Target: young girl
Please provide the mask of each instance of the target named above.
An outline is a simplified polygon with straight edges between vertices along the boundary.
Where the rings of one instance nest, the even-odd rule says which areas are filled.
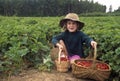
[[[54,45],[54,46],[58,47],[58,48],[63,50],[66,55],[67,55],[71,62],[71,64],[74,60],[84,57],[83,49],[82,46],[83,48],[83,43],[87,44],[87,46],[92,47],[94,48],[97,44],[95,41],[81,31],[80,30],[84,27],[84,23],[80,21],[78,15],[74,13],[68,13],[65,17],[64,19],[60,20],[59,25],[63,28],[64,28],[65,31],[56,36],[53,37],[52,42]]]

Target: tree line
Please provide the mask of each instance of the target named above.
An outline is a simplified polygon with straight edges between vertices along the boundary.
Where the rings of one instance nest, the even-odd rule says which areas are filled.
[[[79,14],[84,13],[100,12],[106,12],[106,6],[104,5],[102,5],[96,2],[94,4],[94,1],[92,0],[91,1],[87,0],[0,0],[0,15],[7,16],[14,16],[12,15],[19,16],[60,16],[70,12],[74,12]]]

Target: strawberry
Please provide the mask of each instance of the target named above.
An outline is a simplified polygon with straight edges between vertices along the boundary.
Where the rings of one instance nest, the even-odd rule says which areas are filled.
[[[61,57],[60,60],[62,61],[66,61],[69,60],[65,57]]]

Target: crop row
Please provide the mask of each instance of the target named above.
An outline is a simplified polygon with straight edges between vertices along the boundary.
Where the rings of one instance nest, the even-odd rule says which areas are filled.
[[[59,20],[63,17],[0,17],[0,63],[0,72],[5,73],[14,73],[20,71],[24,68],[34,66],[32,67],[42,68],[44,64],[45,68],[43,69],[40,70],[47,70],[51,68],[52,64],[51,62],[49,53],[52,46],[51,45],[51,37],[55,35],[62,31],[62,29],[58,26]],[[120,58],[119,60],[120,54],[120,41],[119,43],[120,37],[120,24],[119,20],[120,18],[119,16],[115,17],[107,16],[109,17],[83,17],[79,18],[85,23],[85,27],[80,31],[83,31],[91,37],[96,41],[98,42],[97,50],[98,48],[97,55],[97,59],[102,60],[106,62],[111,66],[112,70],[113,73],[111,74],[112,78],[117,80],[120,76],[120,67],[119,69],[120,62]],[[86,48],[85,52],[87,56],[88,54],[89,50],[90,52],[89,48]]]

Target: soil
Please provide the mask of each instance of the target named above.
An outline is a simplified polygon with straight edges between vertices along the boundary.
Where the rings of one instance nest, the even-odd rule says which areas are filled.
[[[73,76],[71,73],[72,72],[63,73],[57,72],[59,71],[54,70],[50,72],[41,72],[37,70],[33,69],[29,70],[26,70],[22,72],[18,75],[14,76],[16,75],[9,76],[8,78],[1,80],[0,81],[92,81],[94,80],[82,79],[78,79],[74,77]]]

